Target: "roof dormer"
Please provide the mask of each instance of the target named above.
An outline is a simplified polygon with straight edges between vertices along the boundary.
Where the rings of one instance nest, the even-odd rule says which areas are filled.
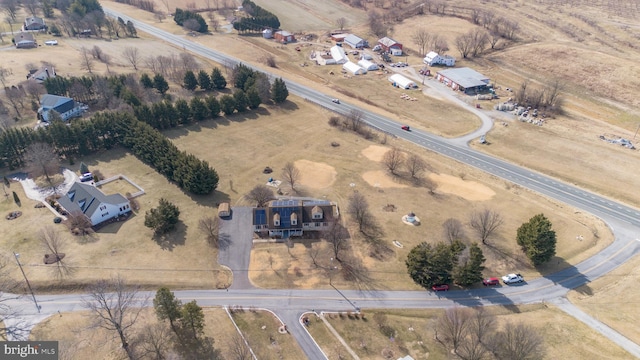
[[[280,215],[279,213],[275,213],[273,217],[274,226],[278,226],[279,228],[280,224]]]
[[[311,211],[312,217],[312,219],[316,220],[323,219],[323,210],[317,205],[313,207]]]
[[[298,222],[298,216],[294,211],[292,214],[291,212],[290,219],[291,225],[296,226],[297,226]]]

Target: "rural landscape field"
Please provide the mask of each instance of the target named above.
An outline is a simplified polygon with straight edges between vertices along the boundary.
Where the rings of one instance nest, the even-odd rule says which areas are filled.
[[[638,70],[640,29],[636,23],[640,8],[636,1],[523,1],[489,0],[476,3],[460,0],[351,1],[257,0],[252,2],[199,0],[186,3],[171,0],[151,1],[154,11],[142,10],[143,2],[122,3],[104,0],[100,6],[229,56],[262,71],[325,94],[327,102],[321,106],[290,93],[284,102],[264,101],[256,108],[152,130],[181,151],[210,166],[218,176],[214,192],[196,194],[142,157],[126,142],[97,151],[68,156],[61,147],[56,149],[59,166],[82,176],[84,166],[103,179],[124,176],[145,190],[127,221],[109,223],[79,237],[71,226],[54,223],[55,215],[17,181],[40,171],[30,163],[0,167],[5,183],[0,209],[4,215],[20,211],[19,218],[0,221],[3,276],[16,281],[5,292],[48,294],[83,294],[103,280],[122,278],[135,291],[219,290],[222,297],[234,285],[234,276],[244,274],[255,289],[428,291],[407,273],[407,258],[421,244],[450,243],[446,222],[459,223],[455,237],[467,247],[477,242],[484,258],[483,278],[519,273],[528,281],[569,269],[602,251],[616,240],[609,224],[595,216],[377,129],[356,133],[351,116],[334,113],[331,98],[386,117],[400,124],[450,140],[471,134],[484,124],[478,112],[494,121],[491,130],[470,140],[469,147],[638,209],[640,196],[637,191],[640,151],[606,139],[626,139],[636,145],[640,127]],[[35,128],[39,101],[17,101],[10,86],[22,85],[29,70],[40,67],[54,68],[58,77],[112,77],[129,75],[137,85],[140,75],[167,71],[168,91],[164,94],[136,85],[129,91],[150,107],[166,101],[235,97],[234,68],[228,63],[217,63],[139,30],[135,36],[109,35],[73,36],[34,32],[39,47],[22,50],[11,44],[12,34],[31,10],[24,3],[14,12],[18,21],[1,23],[0,74],[4,89],[0,111],[3,133],[11,128]],[[464,359],[464,349],[451,349],[448,340],[437,339],[445,318],[461,308],[446,309],[384,310],[320,314],[321,309],[307,310],[307,330],[327,358],[394,359],[409,355],[414,359]],[[223,241],[202,228],[208,218],[218,226],[218,205],[226,202],[237,208],[257,205],[251,191],[274,178],[283,182],[272,196],[318,199],[337,202],[347,244],[336,248],[326,233],[287,240],[255,235],[247,269],[233,269],[219,262]],[[525,324],[540,335],[537,359],[634,359],[624,348],[553,304],[546,303],[488,307],[493,343],[513,324]],[[218,353],[184,358],[265,359],[300,359],[306,354],[279,319],[256,303],[254,308],[204,307],[198,341],[209,340]],[[568,292],[567,301],[634,343],[640,343],[640,334],[634,325],[640,316],[632,303],[640,262],[636,257],[600,278]],[[89,308],[81,312],[57,312],[31,329],[31,340],[60,340],[61,359],[83,359],[98,353],[105,359],[135,358],[116,333],[94,325]],[[356,34],[375,45],[382,34],[403,43],[403,55],[392,59],[409,65],[350,76],[337,65],[318,65],[309,56],[335,46],[331,36],[340,32]],[[489,77],[497,97],[487,101],[447,88],[433,76],[445,67],[431,66],[429,76],[422,75],[424,54],[416,37],[417,30],[425,30],[447,44],[446,54],[456,57],[456,68],[469,67]],[[127,334],[138,359],[175,355],[179,347],[157,346],[159,339],[169,344],[186,340],[153,309],[143,309]],[[558,85],[559,101],[537,125],[493,108],[522,92],[524,83],[531,92]],[[521,226],[540,213],[552,224],[557,240],[553,257],[535,266],[516,241]],[[238,34],[231,23],[246,16],[254,5],[278,15],[281,29],[295,34],[297,41],[286,45],[252,32]],[[513,36],[503,36],[474,55],[461,57],[457,39],[471,32],[493,34],[496,18],[513,27]],[[160,235],[145,219],[165,199],[179,208],[179,220],[172,230]],[[228,84],[216,90],[186,89],[185,71],[210,73],[218,68]],[[205,35],[176,24],[173,17],[176,8],[188,9],[208,20],[209,30]],[[108,105],[89,103],[89,112],[73,122],[87,121],[96,114],[119,111],[137,115],[142,113],[129,102],[112,100]],[[500,225],[485,238],[471,224],[474,216],[484,211],[499,215]],[[375,234],[364,231],[351,208],[356,196],[365,198]],[[43,264],[47,237],[58,239],[65,267]],[[392,151],[425,165],[414,177],[404,165],[392,170],[388,158]],[[106,195],[134,193],[137,189],[121,178],[98,187]],[[415,91],[392,87],[387,79],[391,73],[400,73],[417,83]],[[484,345],[482,359],[507,359],[495,346]],[[65,11],[56,8],[48,23],[67,27]],[[451,292],[484,289],[480,280],[470,285],[450,284]],[[298,169],[295,185],[286,182],[286,166]],[[418,227],[402,220],[411,212],[420,218]],[[365,48],[376,63],[384,63],[379,54]],[[173,59],[172,69],[162,67],[162,59]],[[129,49],[137,49],[137,63],[132,62]],[[56,46],[42,45],[56,39]]]

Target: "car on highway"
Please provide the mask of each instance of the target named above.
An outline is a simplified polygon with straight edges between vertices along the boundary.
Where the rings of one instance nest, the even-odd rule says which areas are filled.
[[[441,284],[437,285],[433,285],[432,288],[433,291],[447,291],[449,290],[449,286],[446,284]]]
[[[520,274],[514,273],[503,276],[502,279],[503,283],[506,284],[520,283],[524,282],[524,279]]]
[[[403,125],[401,126],[402,130],[409,131],[410,131],[410,127],[407,125]]]
[[[336,98],[332,99],[331,101],[337,104],[340,104],[340,100]]]
[[[482,280],[483,285],[486,286],[492,286],[499,285],[499,279],[496,277],[489,277],[491,278],[486,278]]]

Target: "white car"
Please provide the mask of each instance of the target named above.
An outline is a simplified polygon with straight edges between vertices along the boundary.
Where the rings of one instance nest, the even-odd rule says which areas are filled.
[[[48,45],[58,45],[58,41],[56,40],[48,40],[50,41],[45,41],[45,44]]]
[[[524,282],[524,278],[519,274],[509,274],[502,277],[503,284],[507,284],[520,283]]]
[[[333,102],[337,104],[340,104],[340,100],[336,98],[332,99],[332,103]]]

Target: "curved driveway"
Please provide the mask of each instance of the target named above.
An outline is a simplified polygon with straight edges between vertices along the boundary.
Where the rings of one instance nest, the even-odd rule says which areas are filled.
[[[352,310],[353,306],[345,297],[358,307],[365,308],[435,308],[448,307],[456,304],[466,306],[522,304],[551,301],[561,304],[568,313],[567,304],[557,300],[564,296],[568,290],[582,285],[609,272],[638,253],[640,248],[640,212],[636,209],[535,172],[472,150],[466,146],[471,135],[460,141],[444,139],[418,130],[407,132],[400,130],[399,124],[391,119],[366,111],[344,101],[340,105],[331,103],[329,96],[287,80],[289,92],[341,114],[346,114],[353,110],[363,111],[365,119],[371,126],[519,185],[600,217],[609,225],[615,236],[615,241],[601,252],[575,266],[547,276],[529,281],[525,286],[506,286],[488,289],[453,291],[445,294],[420,291],[371,291],[367,292],[348,290],[342,291],[344,297],[332,290],[293,290],[239,289],[204,291],[178,291],[175,295],[185,300],[195,299],[202,306],[225,305],[258,306],[275,310],[286,323],[297,322],[301,313],[315,309],[327,311]],[[236,64],[238,60],[105,8],[108,15],[133,21],[137,29],[222,64]],[[82,295],[38,295],[43,314],[52,314],[58,311],[71,311],[79,309]],[[309,359],[322,359],[326,357],[301,326],[288,326]],[[621,336],[608,334],[609,338],[633,354],[640,357],[640,347]],[[15,300],[12,305],[21,307],[26,314],[36,315],[33,305],[21,300]],[[491,121],[482,112],[474,111],[484,121],[483,130]],[[580,319],[595,329],[594,323]]]

